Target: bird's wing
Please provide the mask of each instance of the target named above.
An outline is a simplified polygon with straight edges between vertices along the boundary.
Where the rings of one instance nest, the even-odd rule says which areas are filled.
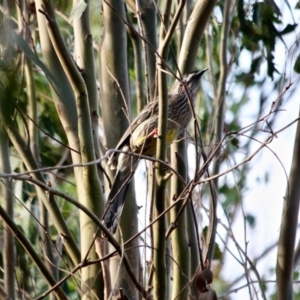
[[[142,123],[153,115],[157,115],[158,111],[158,102],[159,101],[155,100],[146,105],[141,112],[132,122],[125,132],[117,145],[115,149],[117,150],[121,150],[124,146],[129,144],[129,142],[132,132]],[[112,168],[116,167],[117,161],[118,153],[114,152],[111,156],[108,163]]]

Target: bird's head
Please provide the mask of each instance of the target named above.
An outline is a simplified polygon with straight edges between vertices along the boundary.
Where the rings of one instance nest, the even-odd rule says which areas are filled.
[[[186,88],[190,94],[194,96],[194,94],[198,91],[199,87],[199,83],[202,76],[208,69],[206,67],[206,69],[195,71],[188,73],[184,74],[181,81],[180,81],[176,84],[174,92],[176,93],[180,93],[181,92],[185,93]]]

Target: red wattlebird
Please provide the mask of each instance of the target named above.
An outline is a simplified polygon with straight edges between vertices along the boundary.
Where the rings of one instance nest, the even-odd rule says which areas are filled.
[[[196,94],[200,86],[200,79],[207,69],[196,71],[183,75],[182,81],[176,83],[174,87],[168,95],[168,111],[167,134],[166,139],[169,146],[175,138],[187,128],[192,116],[192,109],[187,94],[188,93],[193,105]],[[140,154],[147,156],[154,156],[156,153],[157,135],[158,119],[158,100],[155,100],[144,107],[140,114],[134,119],[116,146],[116,150],[121,150],[125,152]],[[106,227],[114,233],[116,229],[123,207],[126,195],[132,176],[140,158],[138,156],[134,156],[124,153],[114,152],[111,156],[108,162],[112,169],[117,169],[117,173],[107,200],[105,211],[102,219]]]

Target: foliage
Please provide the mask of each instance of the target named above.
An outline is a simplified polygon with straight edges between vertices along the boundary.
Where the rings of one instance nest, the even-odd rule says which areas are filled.
[[[280,248],[278,240],[270,249],[266,243],[257,252],[249,250],[248,243],[257,243],[251,234],[259,232],[259,214],[247,208],[253,171],[260,163],[260,155],[266,151],[280,163],[280,159],[272,149],[272,142],[299,120],[295,118],[278,122],[284,106],[297,90],[293,70],[299,74],[299,52],[296,48],[299,29],[294,20],[295,11],[285,2],[279,4],[273,0],[257,1],[203,1],[204,12],[197,6],[202,1],[187,1],[181,12],[180,5],[185,2],[160,1],[155,7],[151,1],[126,1],[126,9],[117,1],[92,2],[80,0],[73,2],[73,7],[65,1],[22,1],[17,3],[4,2],[1,6],[0,19],[0,153],[1,203],[0,244],[4,244],[0,252],[0,294],[7,294],[10,298],[107,299],[112,291],[114,299],[176,299],[201,299],[214,290],[220,299],[235,299],[234,292],[244,293],[244,287],[248,288],[247,297],[265,299],[278,296],[270,279],[276,277],[277,285],[288,289],[298,278],[297,261],[290,261],[290,279],[280,281],[280,271],[275,271],[276,260],[272,262],[272,270],[262,270],[260,264],[268,253]],[[184,73],[209,66],[209,73],[201,82],[202,92],[197,95],[194,108],[195,116],[181,144],[167,152],[167,164],[162,165],[152,158],[165,176],[160,177],[165,193],[152,193],[151,176],[160,178],[150,162],[146,164],[147,180],[136,179],[143,184],[129,191],[120,225],[121,231],[114,237],[102,225],[105,199],[114,175],[107,165],[107,150],[114,148],[131,118],[135,116],[146,102],[162,95]],[[270,184],[271,170],[261,168],[258,172],[257,186]],[[277,56],[279,45],[288,53],[284,59]],[[155,209],[155,203],[165,203],[161,216]],[[293,17],[288,20],[283,17],[287,11]],[[300,292],[294,287],[295,300]],[[155,244],[157,236],[164,244]],[[162,256],[165,262],[156,266]],[[194,30],[192,19],[199,26]],[[164,201],[153,196],[163,195]],[[173,27],[178,12],[178,24]],[[60,280],[59,288],[52,288]],[[194,48],[199,50],[193,58]],[[295,235],[289,238],[295,243]],[[300,251],[296,247],[295,258]],[[9,269],[9,257],[13,266]],[[158,281],[163,278],[165,286]],[[243,238],[238,237],[243,230]]]

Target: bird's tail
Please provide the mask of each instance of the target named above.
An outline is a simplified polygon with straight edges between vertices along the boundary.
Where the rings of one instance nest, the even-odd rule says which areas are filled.
[[[115,233],[123,208],[127,192],[134,173],[135,166],[137,162],[130,161],[132,162],[125,165],[126,166],[118,170],[110,192],[107,200],[104,212],[103,221],[104,225],[113,233]]]

